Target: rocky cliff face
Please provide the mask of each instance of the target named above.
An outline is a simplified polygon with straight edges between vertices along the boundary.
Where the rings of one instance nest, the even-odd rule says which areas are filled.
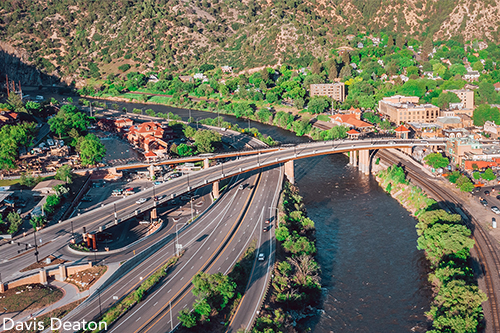
[[[23,85],[32,85],[36,86],[41,85],[50,85],[59,81],[56,77],[47,75],[41,72],[28,62],[26,53],[18,49],[14,48],[9,44],[4,42],[0,42],[0,82],[4,82],[6,74],[9,79],[14,81],[19,82]]]

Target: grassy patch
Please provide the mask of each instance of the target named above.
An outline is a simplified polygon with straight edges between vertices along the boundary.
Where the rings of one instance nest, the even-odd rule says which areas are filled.
[[[0,186],[9,186],[13,185],[18,184],[20,180],[18,179],[4,179],[0,180]]]
[[[45,286],[41,284],[31,284],[17,287],[8,290],[1,295],[4,297],[0,299],[0,308],[3,310],[7,309],[7,312],[12,312],[32,310],[43,308],[60,300],[63,296],[63,292],[57,288],[50,286]]]
[[[70,275],[67,279],[67,281],[77,286],[80,292],[87,290],[103,275],[104,275],[107,270],[107,266],[95,266],[90,268],[89,268],[80,272]]]
[[[321,121],[330,122],[330,119],[328,115],[325,115],[321,114],[317,116],[317,119]]]
[[[144,281],[135,291],[131,293],[107,311],[105,312],[101,321],[106,322],[108,326],[112,323],[118,318],[125,313],[137,303],[141,301],[147,291],[157,284],[161,279],[167,275],[168,269],[176,264],[180,256],[174,256],[168,260],[165,264]],[[94,331],[98,332],[99,330]]]
[[[58,308],[46,314],[36,318],[36,322],[43,322],[45,327],[50,327],[51,318],[57,318],[61,319],[65,316],[85,300],[85,298]],[[18,330],[13,329],[4,332],[7,333],[30,333],[34,330]],[[27,322],[30,323],[34,322],[34,320]]]

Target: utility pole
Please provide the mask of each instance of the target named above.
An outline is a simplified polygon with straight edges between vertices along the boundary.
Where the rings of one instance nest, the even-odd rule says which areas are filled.
[[[36,228],[35,226],[35,230],[33,234],[34,236],[34,240],[35,252],[36,260],[37,264],[39,262],[38,258],[38,254],[39,254],[37,249],[38,245],[37,247],[36,232]]]
[[[6,73],[6,84],[7,92],[8,98],[10,94],[9,87],[8,75]]]
[[[193,217],[194,219],[193,212],[193,203],[194,199],[192,196],[190,201],[191,207],[191,222],[193,222]]]

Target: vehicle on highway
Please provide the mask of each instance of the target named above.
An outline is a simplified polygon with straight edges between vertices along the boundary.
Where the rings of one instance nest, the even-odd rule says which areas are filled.
[[[272,225],[267,225],[263,228],[263,232],[265,232],[269,231],[272,227]]]
[[[397,144],[393,141],[389,141],[388,144],[390,145],[394,145]]]
[[[475,193],[479,193],[481,189],[479,188],[481,187],[478,187],[474,188],[473,192]]]
[[[137,204],[141,204],[147,201],[147,199],[145,198],[141,198],[137,200],[136,203]]]
[[[270,219],[266,219],[265,223],[268,224],[270,223]]]
[[[159,185],[163,183],[160,181],[156,181],[155,180],[154,185]]]
[[[484,194],[488,196],[489,194],[490,196],[490,191],[485,191]]]
[[[114,191],[113,189],[112,196],[121,196],[123,193],[123,189],[115,189]]]
[[[480,202],[482,205],[486,207],[487,205],[488,207],[488,203],[485,199],[481,199]]]
[[[493,206],[492,205],[491,210],[492,212],[498,215],[499,213],[500,215],[500,209],[497,208],[499,207]]]
[[[157,196],[153,198],[155,199],[153,200],[158,201],[164,198],[166,196],[164,195],[160,195],[162,196]]]
[[[138,223],[140,224],[150,224],[150,221],[144,220],[143,220]]]
[[[239,186],[239,190],[243,190],[244,188],[243,184],[240,184]]]
[[[265,259],[265,255],[263,253],[259,253],[258,258],[259,261],[264,261]]]

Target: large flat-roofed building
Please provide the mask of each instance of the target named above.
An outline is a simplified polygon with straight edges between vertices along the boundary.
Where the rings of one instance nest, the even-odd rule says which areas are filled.
[[[418,104],[419,98],[415,96],[404,96],[396,95],[398,96],[386,97],[379,101],[379,111],[383,114],[388,116],[391,121],[397,124],[404,122],[420,122],[431,123],[436,121],[437,117],[439,117],[439,108],[431,104]]]
[[[310,97],[317,96],[326,96],[336,100],[336,101],[343,102],[345,99],[345,87],[344,83],[340,82],[339,83],[321,84],[310,84]]]

